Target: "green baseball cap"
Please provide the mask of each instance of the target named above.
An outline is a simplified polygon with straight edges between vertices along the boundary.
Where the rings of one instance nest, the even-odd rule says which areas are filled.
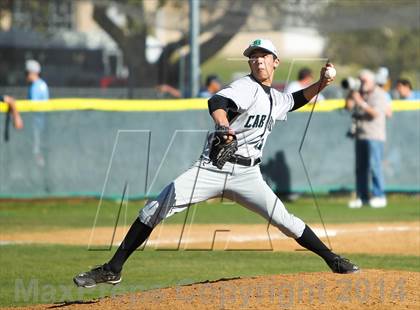
[[[246,57],[250,57],[250,56],[254,50],[260,49],[264,50],[274,55],[278,58],[278,53],[276,48],[272,42],[270,40],[266,39],[257,39],[253,41],[252,41],[248,47],[244,50],[243,55]]]

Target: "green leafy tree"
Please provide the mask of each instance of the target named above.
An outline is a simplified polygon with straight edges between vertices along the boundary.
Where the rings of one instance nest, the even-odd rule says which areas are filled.
[[[391,0],[369,1],[356,0],[352,1],[340,1],[336,0],[329,3],[319,21],[319,29],[325,34],[328,41],[326,47],[325,54],[336,62],[347,64],[355,64],[368,68],[375,69],[381,65],[390,68],[391,78],[395,79],[403,73],[413,73],[420,68],[420,41],[419,2],[415,0],[403,0],[395,1]]]

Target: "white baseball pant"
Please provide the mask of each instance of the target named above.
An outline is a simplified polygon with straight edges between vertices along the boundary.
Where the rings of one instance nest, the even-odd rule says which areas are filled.
[[[221,171],[207,161],[203,160],[199,160],[188,170],[175,179],[174,181],[165,187],[156,199],[149,200],[141,211],[139,217],[141,222],[152,228],[159,224],[162,220],[187,209],[190,205],[204,201],[208,199],[219,197],[226,197],[255,212],[262,216],[286,235],[295,239],[300,237],[304,231],[305,223],[300,219],[289,213],[281,201],[273,192],[263,179],[259,166],[249,167],[227,162]]]

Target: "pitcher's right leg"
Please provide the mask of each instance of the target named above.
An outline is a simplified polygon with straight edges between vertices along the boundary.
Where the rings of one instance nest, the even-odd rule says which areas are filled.
[[[93,287],[100,283],[108,283],[115,284],[121,282],[121,271],[124,264],[130,256],[150,235],[155,226],[159,224],[162,220],[186,209],[192,204],[220,195],[222,193],[225,176],[224,174],[201,168],[200,164],[196,164],[163,189],[157,198],[148,201],[146,205],[141,211],[139,216],[132,225],[129,230],[123,241],[110,261],[103,265],[86,272],[78,274],[73,280],[76,285],[82,287]]]

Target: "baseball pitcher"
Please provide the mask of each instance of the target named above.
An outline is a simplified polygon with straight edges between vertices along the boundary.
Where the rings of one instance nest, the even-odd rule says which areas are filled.
[[[302,220],[288,212],[284,205],[263,179],[259,166],[266,141],[277,121],[286,121],[288,112],[301,108],[333,81],[333,77],[324,74],[333,65],[329,63],[321,69],[319,81],[304,89],[290,94],[282,93],[271,87],[275,71],[279,64],[278,53],[272,42],[265,39],[256,39],[242,53],[247,58],[251,73],[235,81],[211,97],[208,101],[209,112],[215,123],[215,130],[209,137],[207,146],[199,159],[192,167],[166,186],[156,199],[148,201],[133,224],[116,252],[109,262],[74,277],[74,283],[81,287],[93,287],[99,283],[108,283],[115,284],[120,282],[123,265],[128,258],[148,237],[152,231],[162,220],[186,209],[193,204],[212,198],[223,196],[231,199],[263,217],[287,236],[296,240],[298,244],[320,256],[334,272],[343,274],[358,272],[359,268],[348,260],[330,251],[324,244]]]

